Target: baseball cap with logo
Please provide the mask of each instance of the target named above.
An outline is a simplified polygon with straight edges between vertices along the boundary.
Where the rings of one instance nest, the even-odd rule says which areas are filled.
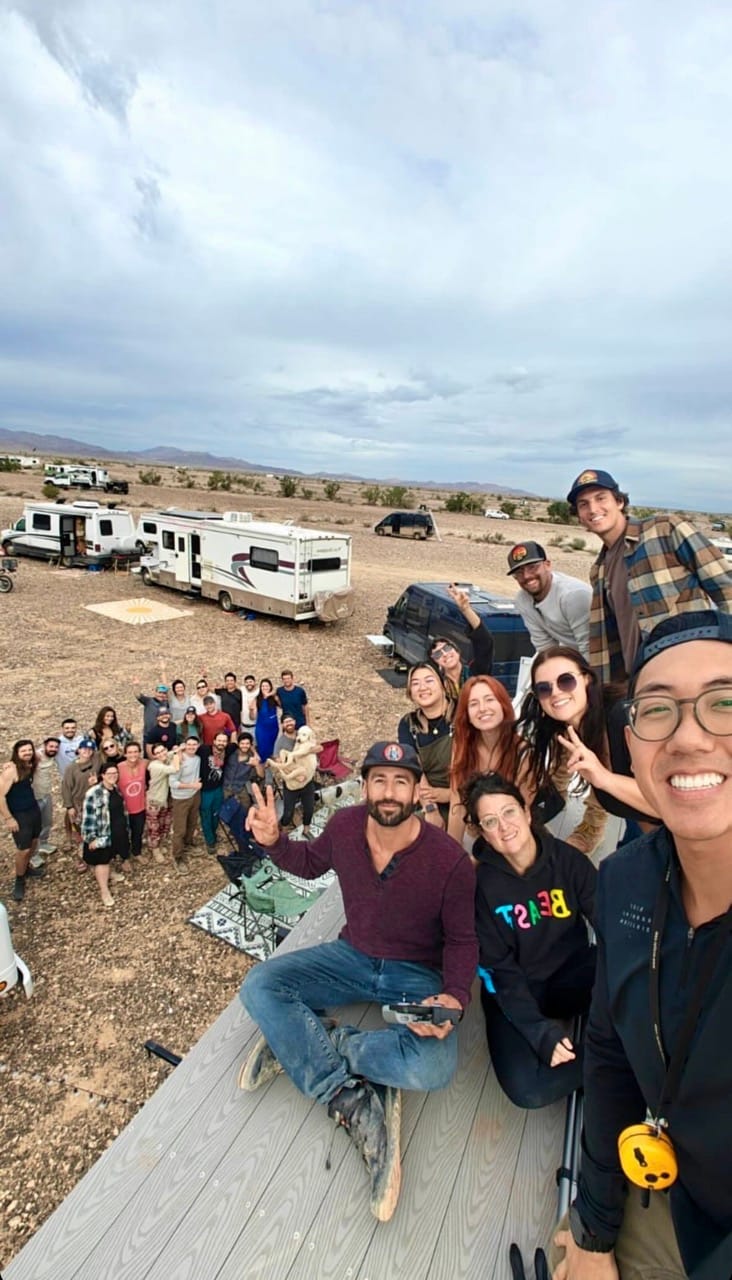
[[[508,576],[510,576],[523,566],[546,561],[548,557],[543,547],[535,541],[528,541],[514,545],[508,555]]]
[[[412,746],[392,741],[378,741],[368,750],[361,767],[362,777],[366,777],[368,771],[375,767],[390,767],[406,769],[414,774],[417,779],[421,778],[423,770],[416,751]]]
[[[595,470],[589,469],[581,472],[575,480],[567,496],[567,500],[570,505],[574,505],[579,494],[585,489],[595,487],[606,489],[615,493],[620,493],[619,485],[609,472],[602,470]]]

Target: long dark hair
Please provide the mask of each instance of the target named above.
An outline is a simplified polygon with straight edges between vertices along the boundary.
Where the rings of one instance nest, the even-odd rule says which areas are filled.
[[[448,724],[453,720],[457,701],[451,696],[443,673],[436,663],[426,659],[411,666],[408,672],[405,691],[408,700],[414,708],[409,714],[409,721],[423,731],[427,731],[428,721],[421,708],[416,705],[411,696],[411,682],[416,671],[425,670],[436,676],[445,698],[445,704],[444,717]]]
[[[563,749],[557,740],[557,735],[566,733],[567,725],[544,712],[533,692],[529,692],[524,700],[518,724],[519,731],[528,745],[529,772],[537,792],[547,786],[563,760]],[[609,764],[606,736],[605,701],[601,684],[587,661],[579,651],[569,646],[555,645],[546,648],[535,656],[531,669],[531,684],[533,688],[536,672],[543,663],[554,658],[564,659],[577,667],[581,677],[586,677],[587,708],[576,731],[582,742],[599,757],[603,764]]]
[[[98,713],[92,730],[92,734],[95,738],[98,744],[101,744],[103,738],[104,724],[104,717],[108,712],[112,712],[113,716],[112,724],[108,727],[113,737],[119,737],[121,730],[115,708],[105,704]]]
[[[21,739],[14,743],[11,754],[11,762],[15,765],[19,781],[23,781],[34,776],[38,762],[36,752],[35,745],[31,739]],[[33,755],[30,765],[20,759],[19,754],[20,749],[25,746],[29,746],[33,747]]]
[[[268,678],[263,678],[260,682],[259,689],[256,696],[256,703],[257,711],[260,711],[265,701],[270,710],[275,710],[280,704],[279,700],[274,690],[274,683]],[[271,694],[265,695],[262,691],[262,685],[267,682],[273,691]]]

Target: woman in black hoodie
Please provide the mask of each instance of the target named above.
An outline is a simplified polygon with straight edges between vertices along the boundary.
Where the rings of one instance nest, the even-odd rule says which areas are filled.
[[[597,871],[585,854],[532,824],[520,789],[496,773],[474,775],[460,793],[469,822],[482,832],[472,851],[477,863],[476,924],[480,948],[481,999],[485,1016],[489,1049],[496,1076],[509,1098],[519,1107],[539,1108],[564,1096],[581,1086],[581,1047],[572,1043],[561,1021],[588,1011],[594,978],[595,948],[589,942],[587,923],[593,923]]]

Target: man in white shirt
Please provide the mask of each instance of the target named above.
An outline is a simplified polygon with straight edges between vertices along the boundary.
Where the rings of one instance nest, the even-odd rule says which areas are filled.
[[[520,589],[513,602],[526,623],[534,649],[539,652],[553,645],[563,645],[577,649],[587,659],[589,655],[589,633],[591,590],[590,585],[566,574],[554,571],[543,547],[533,540],[514,545],[508,555],[508,575],[516,579]]]

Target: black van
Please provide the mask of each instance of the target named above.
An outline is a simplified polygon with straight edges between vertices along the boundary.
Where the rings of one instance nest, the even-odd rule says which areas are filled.
[[[448,582],[420,582],[408,586],[395,604],[389,608],[383,632],[394,644],[394,654],[410,666],[427,658],[434,637],[443,636],[455,643],[466,662],[470,661],[472,650],[465,619],[448,593]],[[523,620],[510,598],[492,594],[470,584],[456,584],[468,592],[471,604],[477,614],[485,620],[494,640],[493,675],[502,682],[511,696],[515,694],[521,657],[533,655],[534,649]]]
[[[423,511],[396,511],[383,518],[375,527],[375,534],[382,536],[386,535],[408,537],[423,540],[433,536],[435,532],[434,522],[430,513]]]

